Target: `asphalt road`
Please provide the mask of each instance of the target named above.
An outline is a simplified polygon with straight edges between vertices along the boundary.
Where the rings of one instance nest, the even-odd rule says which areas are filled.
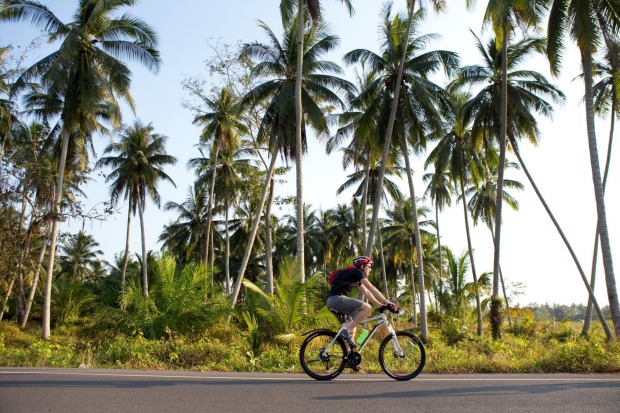
[[[399,411],[408,412],[479,412],[529,412],[560,413],[620,412],[620,375],[531,374],[447,375],[422,374],[409,382],[397,382],[383,375],[345,374],[330,382],[317,382],[302,374],[279,374],[73,369],[0,368],[0,413],[37,412],[115,412],[239,412],[300,413],[333,411],[347,413]]]

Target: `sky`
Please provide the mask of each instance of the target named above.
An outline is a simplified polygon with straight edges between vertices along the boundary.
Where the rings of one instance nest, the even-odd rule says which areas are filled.
[[[166,170],[176,184],[161,183],[162,205],[168,201],[183,202],[195,177],[186,167],[188,159],[198,156],[196,145],[201,129],[192,124],[193,114],[181,104],[189,95],[182,87],[182,80],[199,75],[209,82],[204,62],[213,54],[210,45],[217,43],[234,44],[238,42],[268,41],[258,25],[258,19],[267,23],[278,36],[282,33],[278,0],[235,0],[228,2],[209,0],[179,0],[173,4],[163,0],[142,0],[127,12],[143,19],[157,31],[160,39],[161,69],[156,75],[134,63],[129,64],[133,74],[131,90],[137,106],[136,114],[125,111],[124,122],[128,124],[137,118],[154,126],[155,132],[168,136],[167,151],[178,159],[177,166]],[[586,132],[582,82],[576,79],[580,72],[580,64],[575,44],[569,44],[559,78],[551,78],[546,61],[541,57],[528,60],[521,68],[539,71],[563,91],[568,99],[556,107],[553,119],[539,118],[541,141],[537,148],[524,142],[521,149],[525,163],[575,251],[581,265],[588,277],[591,271],[596,218],[596,209]],[[587,302],[587,293],[573,260],[522,171],[509,170],[505,178],[519,180],[525,187],[524,191],[510,193],[519,201],[519,212],[504,206],[500,264],[513,302],[523,306],[532,303],[567,304]],[[471,30],[484,41],[491,36],[490,29],[483,30],[482,19],[486,2],[480,0],[474,10],[466,10],[463,2],[449,2],[449,10],[438,15],[429,10],[419,34],[438,33],[442,38],[430,43],[427,50],[449,50],[460,53],[461,65],[480,64]],[[340,56],[357,47],[378,51],[378,29],[383,1],[353,0],[355,15],[351,18],[339,1],[323,0],[325,17],[331,32],[341,38],[341,46],[327,57],[345,68],[349,80],[353,81],[352,68],[346,68]],[[308,153],[303,159],[304,201],[315,209],[326,209],[351,202],[352,190],[336,196],[336,190],[353,170],[342,170],[340,154],[326,155],[323,142],[311,137]],[[108,261],[123,251],[125,243],[127,207],[121,204],[118,213],[104,221],[85,222],[84,229],[95,238]],[[617,143],[613,150],[605,200],[612,252],[618,273],[620,187],[617,158],[620,154]],[[443,245],[447,245],[458,255],[465,253],[467,247],[462,207],[459,203],[441,213],[439,218]],[[474,258],[478,274],[493,270],[493,246],[490,232],[483,224],[473,229]],[[164,226],[175,218],[150,202],[145,211],[147,248],[158,251],[162,246],[156,241]],[[27,23],[0,23],[0,45],[11,44],[21,51],[39,32]],[[109,199],[109,189],[99,174],[86,188],[85,209],[101,207],[101,203]],[[48,0],[42,2],[65,22],[69,22],[78,0]],[[609,117],[596,122],[599,156],[603,170],[609,137]],[[601,307],[608,304],[602,261],[599,254],[595,294]],[[413,162],[416,197],[421,197],[426,189],[421,179],[424,172],[424,154]],[[295,169],[284,178],[288,181],[277,188],[279,196],[295,195]],[[132,221],[130,250],[135,253],[141,252],[138,217]],[[25,64],[32,63],[52,50],[42,46],[26,55]],[[82,222],[73,220],[60,230],[75,232],[82,228]],[[109,141],[99,137],[94,144],[99,157]],[[394,1],[394,10],[405,13],[405,0]],[[295,213],[291,208],[282,207],[274,211],[280,215]],[[409,193],[405,179],[400,185],[404,193]],[[438,75],[434,80],[443,87],[445,80]],[[507,154],[510,161],[517,162],[515,155]]]

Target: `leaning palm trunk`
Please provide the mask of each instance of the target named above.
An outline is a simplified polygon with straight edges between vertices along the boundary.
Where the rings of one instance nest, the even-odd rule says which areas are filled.
[[[65,129],[62,133],[61,152],[59,161],[57,182],[55,190],[54,203],[54,207],[52,217],[52,225],[50,245],[50,251],[45,282],[42,315],[42,326],[41,339],[46,340],[50,339],[51,330],[50,326],[51,316],[51,303],[52,281],[57,240],[58,226],[60,215],[60,209],[62,198],[63,183],[70,135],[69,131]]]
[[[603,193],[605,193],[608,174],[610,166],[615,120],[615,106],[616,102],[615,98],[615,94],[612,95],[611,110],[611,122],[609,139],[605,169],[603,177]],[[592,268],[590,282],[591,289],[594,290],[595,286],[596,273],[599,239],[598,222],[596,228],[593,252]],[[589,298],[588,301],[582,334],[587,335],[589,331],[591,320],[593,303]]]
[[[144,207],[142,199],[138,197],[138,204],[140,223],[141,230],[142,258],[142,279],[143,295],[146,299],[149,296],[148,285],[147,262],[146,241],[145,233],[144,216]]]
[[[610,242],[606,218],[606,211],[601,177],[595,131],[594,118],[592,81],[592,53],[586,50],[581,50],[581,54],[584,77],[586,112],[586,119],[589,151],[597,210],[598,222],[600,241],[607,286],[607,293],[609,301],[609,306],[616,337],[620,338],[620,306],[617,293]],[[590,290],[590,297],[594,297]]]
[[[501,338],[501,303],[499,300],[499,271],[500,251],[501,229],[502,216],[504,167],[506,154],[507,109],[507,56],[508,34],[507,20],[504,20],[502,27],[503,34],[502,43],[502,63],[500,117],[499,158],[496,205],[495,230],[495,237],[493,271],[491,318],[492,335],[495,340]]]
[[[594,296],[593,290],[588,283],[587,279],[583,270],[572,247],[543,197],[524,163],[519,150],[514,140],[514,136],[509,136],[510,141],[513,151],[517,157],[520,165],[546,211],[556,228],[574,261],[580,274],[595,308],[608,339],[612,339],[613,337],[600,308]]]
[[[296,163],[296,195],[297,243],[297,258],[300,262],[301,280],[302,285],[305,281],[304,250],[304,215],[303,192],[302,157],[302,123],[303,119],[302,110],[302,95],[303,57],[304,19],[303,10],[305,1],[298,0],[298,34],[297,57],[295,88],[295,103],[296,125],[296,151],[295,155]]]
[[[383,182],[387,165],[395,119],[398,106],[400,90],[404,71],[404,66],[406,58],[407,47],[403,47],[403,51],[400,61],[393,97],[383,150],[383,154],[378,178],[376,194],[381,194],[383,186]],[[374,238],[378,220],[378,216],[380,209],[381,195],[374,196],[373,209],[373,213],[367,242],[365,248],[365,255],[370,256],[374,242]],[[404,42],[408,43],[413,19],[415,1],[412,0],[410,6],[406,31],[405,30]]]
[[[412,215],[414,226],[415,246],[417,253],[418,266],[417,266],[419,297],[421,338],[424,342],[428,341],[428,332],[426,312],[425,292],[423,268],[423,252],[421,244],[421,240],[418,215],[417,212],[417,205],[415,193],[410,162],[407,149],[407,144],[404,138],[401,141],[401,148],[405,161],[406,169],[412,205]]]
[[[29,316],[39,280],[39,276],[47,245],[50,236],[49,229],[49,224],[45,231],[45,236],[40,250],[35,269],[29,294],[25,304],[24,313],[23,317],[20,324],[20,328],[25,329]]]
[[[260,219],[267,195],[268,189],[274,172],[279,146],[277,142],[275,143],[271,156],[271,160],[261,195],[254,218],[250,234],[242,260],[237,278],[235,281],[230,303],[231,307],[235,307],[240,290],[245,271],[247,267],[260,222]]]
[[[2,307],[0,310],[0,321],[2,320],[4,315],[5,309],[7,306],[8,301],[11,295],[13,287],[16,277],[14,274],[11,278],[7,292],[2,303]]]

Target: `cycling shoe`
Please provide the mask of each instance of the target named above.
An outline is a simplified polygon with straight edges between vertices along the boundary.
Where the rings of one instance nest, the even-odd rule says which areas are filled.
[[[346,340],[352,348],[357,346],[357,344],[353,339],[350,333],[349,333],[346,329],[341,331],[340,336]]]

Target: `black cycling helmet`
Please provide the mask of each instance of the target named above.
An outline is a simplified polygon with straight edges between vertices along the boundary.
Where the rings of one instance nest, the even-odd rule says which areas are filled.
[[[357,267],[359,267],[365,265],[371,265],[372,263],[372,259],[367,256],[360,256],[353,259],[353,265]]]

